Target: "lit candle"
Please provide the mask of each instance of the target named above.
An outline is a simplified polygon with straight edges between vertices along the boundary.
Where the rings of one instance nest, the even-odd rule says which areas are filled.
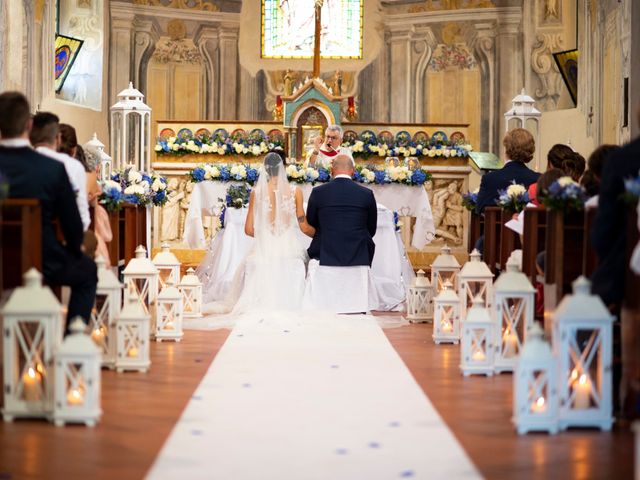
[[[137,357],[138,355],[138,349],[135,347],[131,347],[128,351],[128,356],[131,357]]]
[[[26,373],[22,376],[24,400],[29,401],[39,401],[41,397],[41,390],[40,386],[41,382],[41,375],[33,367],[29,367]]]
[[[95,344],[99,346],[103,346],[104,344],[104,338],[105,336],[104,331],[102,326],[100,326],[92,331],[91,336]]]
[[[511,332],[507,329],[503,337],[504,350],[503,357],[506,358],[510,358],[516,356],[517,352],[517,348],[518,342],[517,335]]]
[[[283,103],[281,95],[277,95],[276,98],[276,106],[281,108]]]
[[[541,396],[532,404],[531,409],[534,412],[544,412],[546,409],[546,402],[544,397],[542,396]]]
[[[164,329],[165,330],[173,330],[174,328],[173,322],[171,321],[169,321],[165,324]]]
[[[486,357],[485,353],[481,350],[477,350],[472,356],[472,359],[475,361],[483,361],[487,358]]]
[[[441,324],[442,331],[445,333],[450,333],[453,331],[453,327],[451,323],[447,320],[443,320]]]
[[[84,400],[82,391],[78,388],[74,388],[69,391],[67,397],[67,403],[70,405],[82,405]]]
[[[586,374],[582,374],[579,378],[578,382],[574,383],[573,387],[575,391],[574,404],[574,409],[586,409],[590,407],[591,383],[589,379]]]

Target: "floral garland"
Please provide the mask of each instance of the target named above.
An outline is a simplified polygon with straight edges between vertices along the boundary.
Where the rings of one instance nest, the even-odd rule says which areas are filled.
[[[382,185],[394,183],[415,186],[423,185],[432,175],[422,168],[412,170],[405,166],[391,166],[379,169],[370,169],[364,166],[357,166],[353,178],[357,183]],[[257,181],[258,171],[256,167],[242,164],[204,164],[196,167],[187,174],[192,182],[197,183],[204,181],[219,181],[223,182],[234,181],[242,181],[252,185]],[[299,164],[291,164],[286,167],[287,178],[290,182],[301,184],[308,183],[313,185],[330,181],[331,177],[329,170],[325,168],[306,167]]]
[[[99,201],[108,211],[113,212],[118,211],[125,203],[143,207],[149,205],[162,206],[167,202],[169,193],[166,179],[154,173],[149,174],[143,171],[139,171],[133,167],[128,167],[123,170],[113,173],[110,180],[102,181],[102,192],[99,197]]]
[[[226,137],[220,134],[210,136],[204,135],[194,138],[171,137],[167,138],[159,137],[155,146],[155,150],[158,155],[170,155],[179,156],[191,154],[243,155],[260,156],[274,150],[284,150],[280,141],[271,141],[266,137],[260,134],[253,134],[245,138],[241,136],[232,136]]]
[[[401,145],[394,142],[386,143],[380,143],[374,135],[363,134],[360,139],[344,141],[342,145],[344,147],[350,148],[354,156],[366,158],[371,156],[386,157],[408,157],[412,156],[433,158],[438,157],[450,158],[451,157],[467,157],[472,149],[470,145],[457,144],[438,141],[434,141],[416,142],[407,140]]]
[[[587,196],[584,188],[567,175],[559,178],[551,184],[547,190],[538,193],[542,203],[548,210],[560,210],[566,213],[572,211],[579,211],[584,210],[584,206]]]
[[[499,197],[496,203],[499,206],[504,210],[515,213],[521,212],[529,201],[529,196],[527,190],[524,185],[517,184],[514,182],[506,190],[498,190]]]

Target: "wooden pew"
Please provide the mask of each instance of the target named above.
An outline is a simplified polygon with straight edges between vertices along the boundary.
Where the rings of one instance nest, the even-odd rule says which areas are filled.
[[[486,207],[484,211],[484,239],[483,260],[494,274],[497,272],[497,264],[499,263],[500,247],[500,236],[502,228],[501,222],[502,218],[502,210],[498,207]]]
[[[536,258],[539,252],[545,251],[546,223],[546,211],[544,207],[528,207],[524,213],[522,256],[522,270],[528,277],[531,283],[535,285],[537,279],[538,273],[536,266]]]
[[[514,250],[522,248],[519,234],[506,227],[506,223],[512,219],[513,214],[502,210],[500,220],[501,229],[500,232],[500,240],[498,268],[503,272],[506,268],[506,264],[509,257]]]
[[[473,250],[477,241],[482,234],[484,226],[484,217],[476,212],[470,212],[469,242],[468,246],[468,250],[470,254]]]
[[[2,204],[2,212],[0,222],[0,242],[2,265],[0,279],[0,291],[14,288],[23,284],[23,274],[31,268],[35,268],[42,273],[42,231],[41,208],[38,199],[6,199]]]
[[[126,265],[131,259],[135,257],[135,250],[138,245],[143,245],[149,252],[150,246],[146,245],[146,209],[137,207],[132,205],[124,205],[120,211],[109,213],[110,223],[113,236],[112,240],[109,244],[109,252],[112,265],[116,266]]]

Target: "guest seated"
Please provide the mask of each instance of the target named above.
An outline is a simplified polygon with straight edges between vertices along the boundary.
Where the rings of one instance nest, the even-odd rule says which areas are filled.
[[[588,167],[580,180],[581,185],[585,188],[589,199],[584,206],[587,208],[597,207],[598,203],[598,197],[600,186],[600,181],[605,163],[611,155],[620,149],[618,146],[605,144],[593,151],[588,160],[587,165]]]
[[[82,253],[83,228],[76,202],[76,197],[63,164],[34,151],[29,141],[29,133],[31,129],[30,106],[25,96],[17,92],[0,93],[0,170],[7,176],[9,183],[9,196],[13,198],[35,198],[40,201],[42,216],[42,251],[44,280],[51,285],[66,285],[71,287],[71,294],[67,314],[67,327],[71,318],[79,316],[88,321],[95,299],[97,280],[97,271],[95,262]],[[53,220],[58,220],[64,237],[64,245],[57,240]]]
[[[574,156],[574,151],[569,146],[562,144],[555,144],[549,151],[547,155],[547,164],[546,171],[553,169],[563,170],[563,165],[567,158]],[[537,183],[534,183],[529,186],[528,191],[530,201],[540,207],[540,203],[537,198]]]
[[[536,190],[538,194],[538,199],[542,199],[548,191],[549,187],[557,180],[566,175],[561,169],[553,168],[541,175],[536,184]],[[544,275],[545,267],[545,252],[543,251],[537,254],[536,259],[536,267],[539,275]],[[537,205],[541,205],[541,201],[540,203]]]
[[[33,118],[33,123],[30,135],[31,142],[38,152],[60,162],[64,165],[73,189],[76,194],[76,200],[83,227],[83,230],[87,230],[91,222],[89,211],[86,184],[87,186],[86,174],[81,164],[75,159],[65,153],[57,152],[61,141],[59,119],[55,114],[47,112],[39,112]]]
[[[567,176],[570,176],[575,182],[579,182],[579,181],[585,170],[586,166],[586,162],[583,156],[577,152],[573,151],[573,155],[566,157],[562,163],[561,170],[563,170]]]

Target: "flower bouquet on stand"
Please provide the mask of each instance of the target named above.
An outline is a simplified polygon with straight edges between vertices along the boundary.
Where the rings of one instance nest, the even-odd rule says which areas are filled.
[[[220,228],[224,228],[225,222],[226,210],[229,208],[241,209],[247,206],[250,198],[251,190],[247,184],[240,185],[231,185],[228,187],[225,199],[217,199],[223,204],[219,218],[220,224]]]
[[[504,210],[513,213],[518,213],[522,211],[529,201],[527,190],[523,185],[512,183],[507,189],[498,191],[499,197],[496,204]]]
[[[168,198],[168,191],[167,182],[165,178],[154,173],[149,174],[143,171],[139,171],[133,167],[128,167],[123,170],[113,173],[110,180],[102,181],[102,192],[99,197],[99,202],[110,212],[117,212],[125,203],[141,207],[145,207],[149,205],[157,206],[161,206],[165,204]]]
[[[462,204],[468,211],[474,212],[476,208],[479,189],[478,187],[473,191],[469,192],[462,195]]]
[[[584,210],[584,206],[586,199],[586,190],[569,176],[564,176],[553,182],[546,191],[540,192],[539,196],[543,204],[547,209],[561,211],[565,213],[575,212]]]

